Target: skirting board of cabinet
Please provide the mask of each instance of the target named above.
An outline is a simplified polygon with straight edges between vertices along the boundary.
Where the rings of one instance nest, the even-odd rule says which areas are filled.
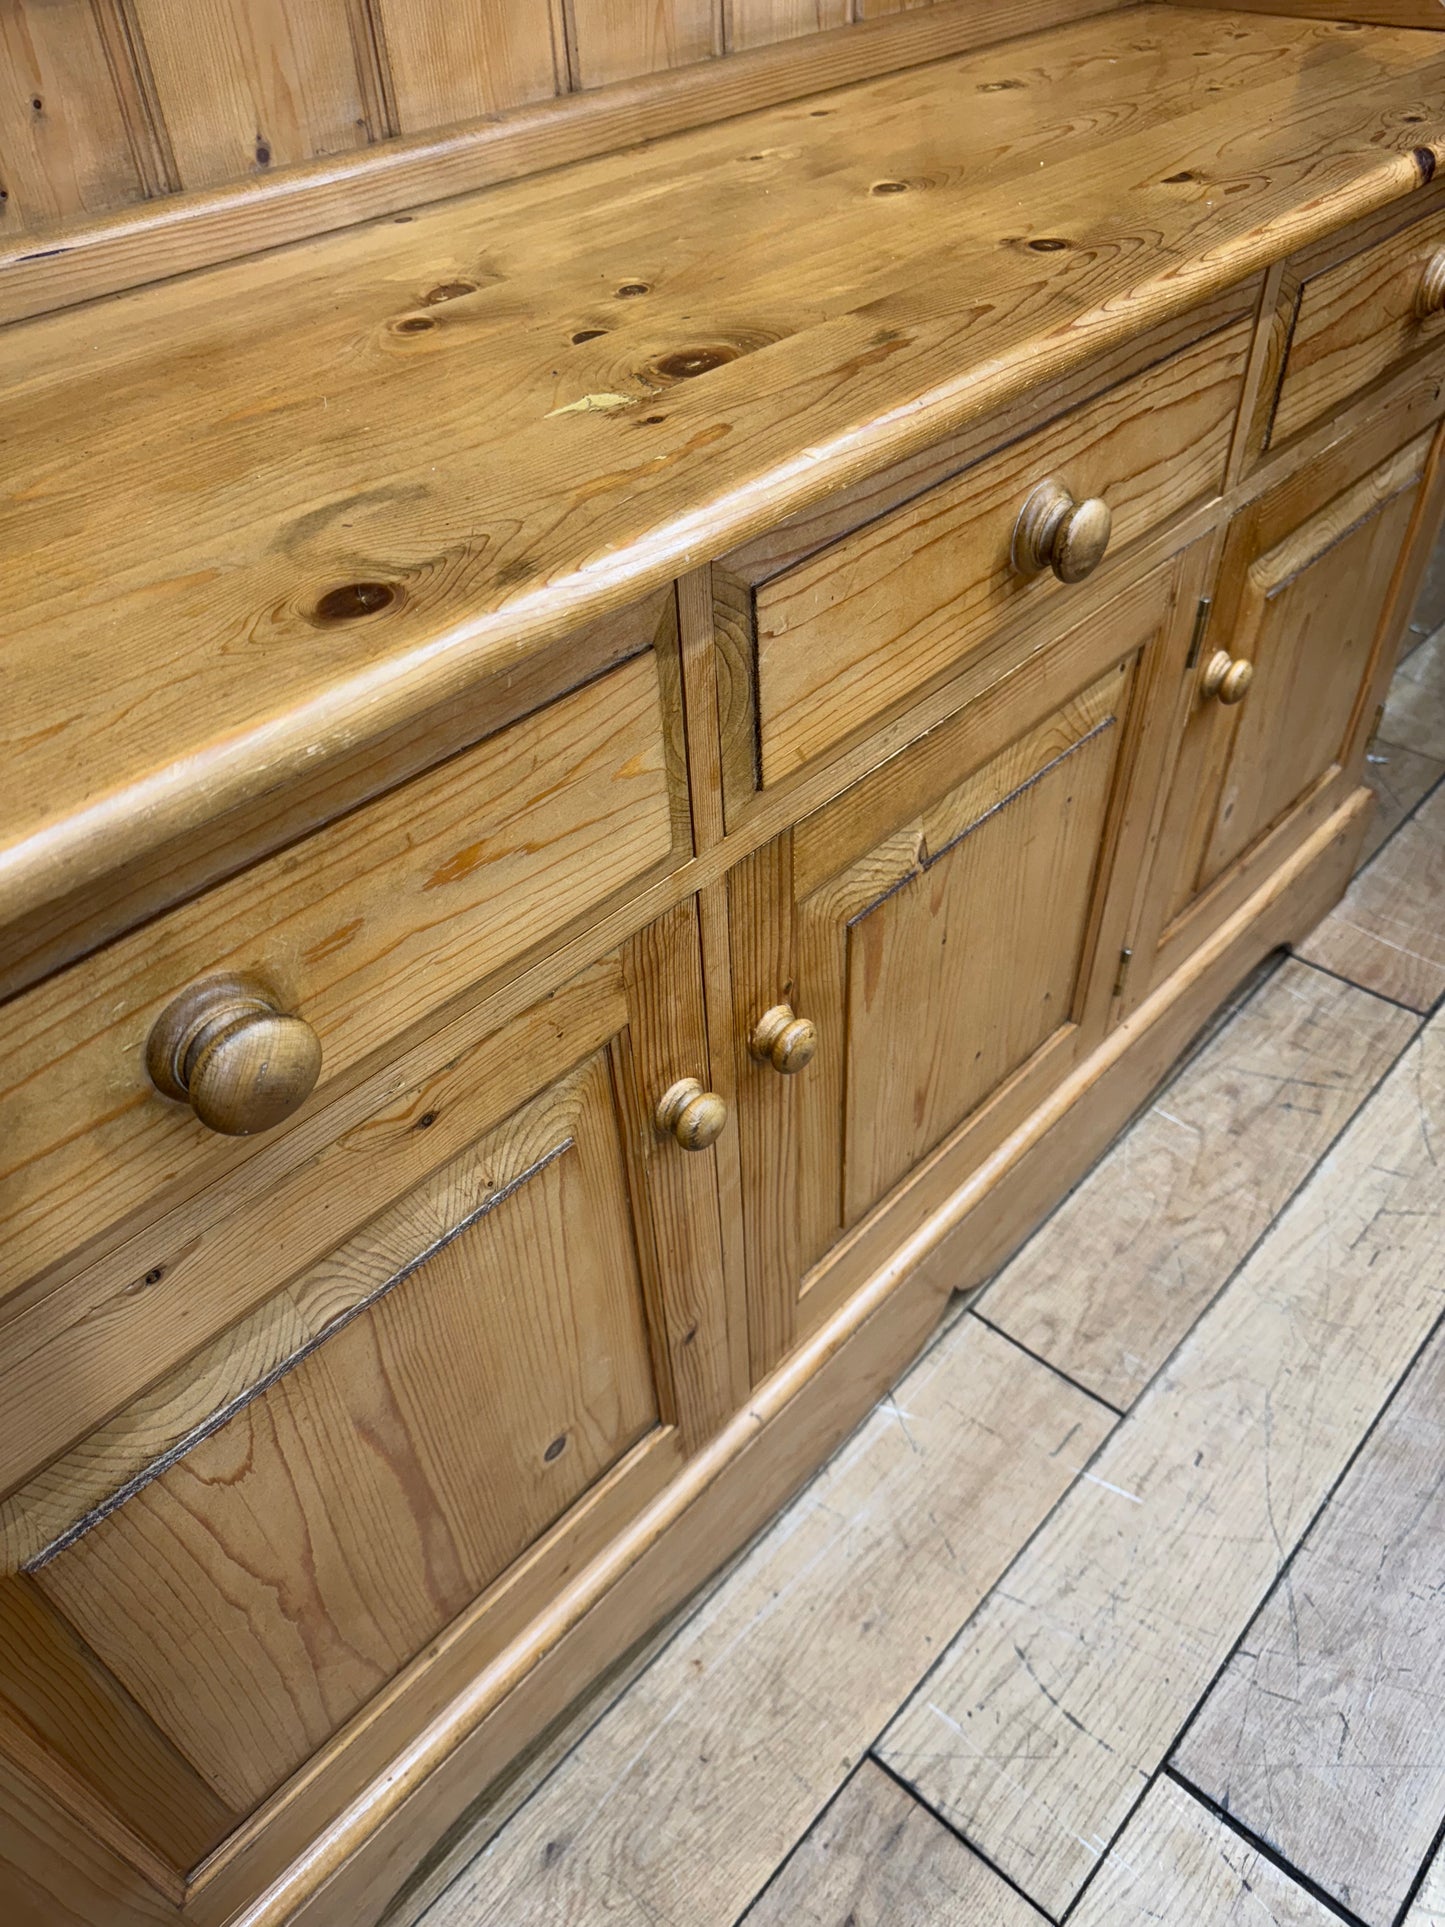
[[[197,1874],[181,1917],[199,1927],[372,1927],[430,1846],[590,1682],[682,1601],[771,1516],[864,1416],[925,1344],[953,1291],[978,1283],[1018,1245],[1100,1154],[1219,1004],[1266,954],[1304,935],[1345,890],[1373,801],[1361,788],[978,1169],[973,1172],[825,1326],[758,1387],[751,1401],[622,1535],[285,1869],[253,1900],[285,1821],[280,1813],[233,1843]]]

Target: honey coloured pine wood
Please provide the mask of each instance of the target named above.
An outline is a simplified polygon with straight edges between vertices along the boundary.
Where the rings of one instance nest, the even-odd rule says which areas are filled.
[[[196,901],[51,979],[18,1001],[1,1055],[10,1122],[3,1155],[4,1289],[11,1291],[153,1194],[235,1166],[222,1096],[210,1116],[189,1077],[222,1072],[217,1054],[245,1047],[205,1031],[210,1062],[194,1061],[179,1079],[155,1059],[151,1041],[179,998],[193,999],[222,975],[244,976],[258,999],[314,1032],[322,1087],[453,995],[665,862],[675,838],[658,662],[649,651]]]
[[[13,336],[0,412],[25,461],[11,467],[3,531],[21,593],[6,615],[4,918],[80,900],[99,878],[207,825],[267,783],[280,788],[445,705],[486,669],[510,669],[547,641],[809,503],[1250,275],[1296,246],[1417,190],[1432,134],[1427,102],[1445,51],[1418,36],[1143,10],[1124,59],[1114,27],[1095,22],[867,85],[846,114],[792,107],[680,137],[674,148],[600,161],[269,257],[137,292],[124,330],[102,331],[80,310]],[[376,581],[392,595],[329,627],[316,614],[338,588]],[[717,285],[718,234],[746,234],[746,299]],[[86,560],[99,548],[124,560],[99,582]],[[1048,221],[1018,221],[1022,181]],[[251,325],[258,272],[265,281],[266,330]],[[83,690],[110,688],[105,727]],[[1240,192],[1209,191],[1222,159]],[[251,672],[263,636],[266,677]]]
[[[989,46],[974,0],[827,28],[817,7],[510,7],[130,1],[89,11],[141,190],[223,175],[249,140],[257,258],[195,273],[181,241],[133,295],[10,328],[0,385],[7,608],[0,645],[0,991],[5,1001],[0,1401],[0,1900],[108,1927],[368,1927],[461,1812],[766,1520],[915,1354],[949,1291],[999,1267],[1244,974],[1339,897],[1365,832],[1364,750],[1445,494],[1433,242],[1445,48],[1439,37],[1263,13],[1009,1]],[[593,1819],[570,1833],[539,1799],[482,1900],[513,1912],[538,1873],[562,1906],[741,1913],[936,1656],[923,1594],[975,1599],[1103,1435],[1111,1414],[977,1320],[928,1445],[901,1406],[873,1420],[889,1452],[937,1451],[950,1495],[917,1520],[912,1594],[868,1502],[778,1532],[757,1584],[861,1584],[860,1615],[793,1655],[780,1617],[719,1632],[714,1680],[679,1650],[668,1719],[696,1715],[702,1771],[653,1777],[647,1736],[620,1714],[570,1772]],[[1296,1413],[1311,1280],[1238,1279],[1179,1381],[1178,1411],[1220,1358],[1286,1360],[1259,1395],[1280,1473],[1313,1490],[1429,1307],[1432,1283],[1391,1246],[1391,1318],[1355,1289],[1324,1366],[1337,1439]],[[385,202],[409,164],[436,194],[492,136],[370,166],[358,143],[498,110],[496,154],[562,157],[606,127],[640,138],[699,96],[687,63],[713,59],[735,119],[429,207]],[[1173,1704],[1133,1693],[1106,1771],[1067,1733],[1085,1836],[1168,1746]],[[1159,1459],[1151,1391],[1107,1450],[1166,1506],[1227,1487],[1234,1440],[1205,1439],[1209,1472]],[[337,195],[399,216],[285,248],[324,160],[333,152]],[[1327,1131],[1414,1021],[1381,1005],[1317,1127]],[[928,1824],[888,1879],[935,1895],[980,1884]],[[664,1801],[689,1866],[613,1851],[624,1813],[639,1839]],[[766,1768],[730,1708],[755,1675],[779,1716]],[[1174,1567],[1134,1562],[1118,1606],[1152,1628]],[[867,1721],[828,1716],[840,1649],[872,1680]],[[1114,1320],[1157,1356],[1183,1314],[1129,1301]],[[1409,1203],[1416,1155],[1402,1115],[1370,1110],[1375,1127]],[[1034,1852],[1023,1820],[975,1788],[1008,1870]],[[1086,1513],[1075,1488],[1051,1527],[1066,1577]],[[1040,1898],[1057,1914],[1077,1871],[1039,1848]],[[849,90],[802,98],[793,41]],[[1256,1593],[1275,1567],[1262,1525],[1236,1555]],[[971,1793],[935,1733],[929,1768],[949,1801]],[[1390,264],[1425,256],[1406,328]],[[758,1826],[730,1826],[724,1792],[748,1780]],[[564,136],[551,95],[601,86]],[[74,1822],[95,1847],[37,1874]],[[929,1691],[967,1697],[957,1653]],[[1276,1520],[1240,1473],[1230,1498]],[[1435,1033],[1406,1060],[1434,1079]],[[82,248],[54,285],[88,286]],[[1403,726],[1434,741],[1423,695]]]

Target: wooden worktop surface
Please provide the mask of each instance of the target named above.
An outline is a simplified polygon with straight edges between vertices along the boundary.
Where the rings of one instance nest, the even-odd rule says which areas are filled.
[[[166,850],[243,802],[338,760],[637,594],[1348,220],[1420,188],[1445,152],[1445,36],[1148,5],[769,111],[16,326],[0,334],[0,548],[7,591],[0,663],[0,927]],[[394,599],[374,610],[350,584],[386,584]]]

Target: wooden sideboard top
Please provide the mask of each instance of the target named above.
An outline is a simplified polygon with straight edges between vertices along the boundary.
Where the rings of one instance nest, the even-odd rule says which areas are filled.
[[[209,832],[232,811],[356,755],[596,617],[1307,243],[1426,184],[1445,150],[1445,43],[1439,35],[1147,5],[852,87],[194,274],[6,330],[0,386],[0,536],[8,594],[0,651],[0,927],[54,915],[111,876]],[[331,790],[316,820],[356,799]]]

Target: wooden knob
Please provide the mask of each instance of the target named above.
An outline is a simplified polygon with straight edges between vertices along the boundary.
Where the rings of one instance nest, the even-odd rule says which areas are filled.
[[[1432,256],[1424,270],[1417,301],[1417,308],[1420,318],[1425,319],[1445,314],[1445,249],[1441,249]]]
[[[697,1151],[706,1149],[716,1141],[726,1124],[728,1114],[726,1102],[716,1093],[706,1090],[696,1078],[684,1078],[673,1084],[658,1103],[655,1115],[658,1128],[672,1135],[684,1150]]]
[[[804,1069],[815,1056],[819,1040],[817,1027],[810,1019],[798,1017],[788,1003],[769,1008],[758,1021],[749,1040],[750,1051],[759,1060],[768,1063],[782,1075],[792,1075]]]
[[[1231,706],[1243,700],[1251,685],[1254,674],[1253,663],[1246,659],[1232,659],[1224,649],[1214,653],[1206,666],[1201,685],[1201,692],[1205,699],[1216,698],[1222,705]]]
[[[269,1130],[296,1111],[314,1089],[321,1066],[321,1042],[304,1019],[285,1013],[266,987],[248,978],[224,976],[194,984],[168,1006],[152,1029],[147,1047],[147,1069],[156,1087],[167,1096],[189,1104],[198,1120],[211,1131],[230,1136],[246,1136]]]
[[[1112,534],[1112,513],[1103,499],[1091,498],[1078,504],[1061,482],[1051,478],[1040,483],[1028,497],[1016,523],[1013,541],[1013,565],[1020,574],[1037,575],[1050,568],[1061,583],[1076,583],[1091,574],[1103,560]]]

